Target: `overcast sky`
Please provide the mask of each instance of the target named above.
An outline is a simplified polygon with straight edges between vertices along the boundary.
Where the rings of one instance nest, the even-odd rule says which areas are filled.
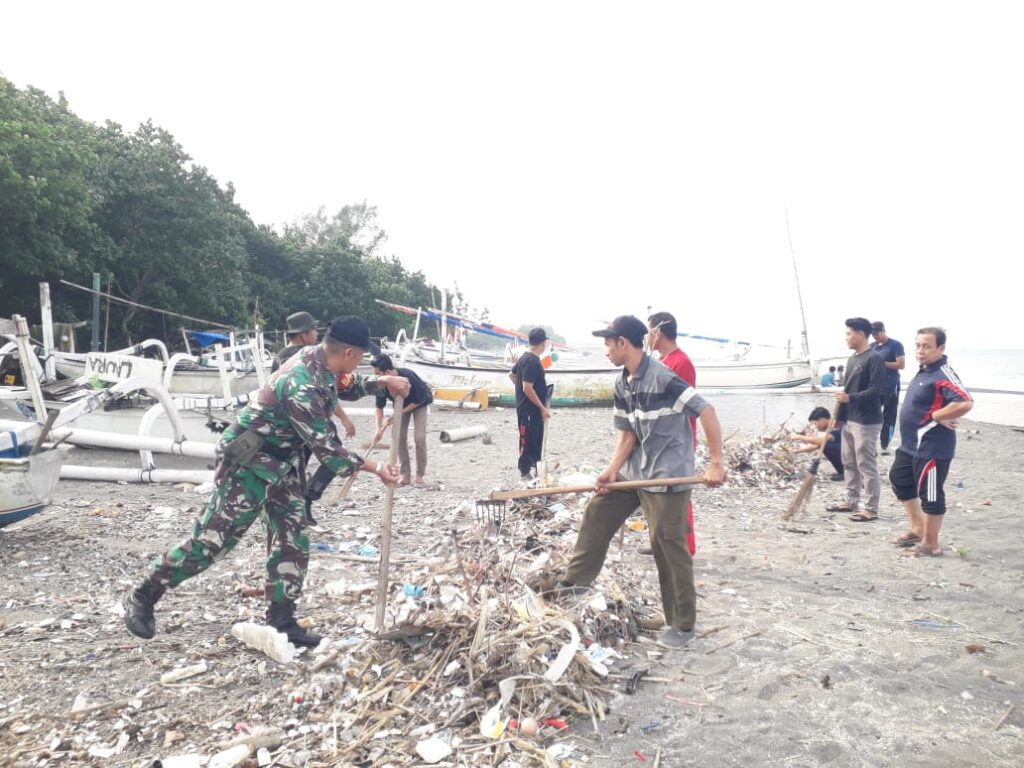
[[[389,251],[439,285],[456,283],[499,324],[546,322],[575,339],[617,314],[664,308],[677,314],[682,330],[774,344],[798,343],[801,323],[786,228],[787,207],[813,348],[818,354],[843,350],[843,319],[854,314],[886,321],[891,335],[909,344],[918,325],[945,324],[953,347],[1024,348],[1008,310],[1020,300],[1019,265],[1024,246],[1024,3],[438,3],[57,3],[5,3],[0,71],[18,85],[64,93],[80,117],[134,126],[148,118],[165,127],[223,183],[234,182],[238,200],[257,222],[277,225],[323,205],[330,211],[363,199],[378,207]]]

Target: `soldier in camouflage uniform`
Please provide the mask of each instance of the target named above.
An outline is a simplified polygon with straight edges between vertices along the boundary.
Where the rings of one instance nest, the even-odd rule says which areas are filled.
[[[345,477],[356,471],[375,472],[386,485],[399,481],[398,468],[365,459],[342,446],[330,417],[338,402],[337,376],[351,374],[371,345],[367,323],[358,317],[336,318],[322,344],[304,348],[292,363],[271,376],[252,402],[242,410],[237,423],[226,429],[218,448],[214,490],[201,515],[194,523],[191,536],[154,562],[148,578],[125,598],[126,625],[133,634],[148,639],[156,633],[153,608],[164,592],[199,574],[233,549],[257,517],[262,517],[267,531],[267,551],[265,597],[270,602],[266,620],[296,645],[315,646],[322,639],[299,628],[294,615],[295,603],[301,592],[309,560],[309,540],[303,529],[307,522],[303,479],[299,475],[299,454],[307,445],[324,466]],[[355,376],[346,390],[346,399],[355,399],[387,389],[394,394],[408,394],[408,380],[391,375],[368,379]]]

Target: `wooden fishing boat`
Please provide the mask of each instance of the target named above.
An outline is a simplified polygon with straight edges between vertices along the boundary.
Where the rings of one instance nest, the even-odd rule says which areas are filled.
[[[813,370],[808,360],[787,360],[762,363],[740,362],[732,363],[696,364],[697,381],[700,391],[743,389],[771,389],[790,388],[810,384],[813,378]],[[455,387],[484,389],[501,405],[514,405],[514,386],[509,376],[511,366],[480,366],[446,365],[409,357],[401,364],[416,373],[435,388]],[[602,405],[611,403],[616,375],[621,375],[621,369],[609,367],[595,368],[560,368],[552,366],[545,373],[548,383],[555,386],[553,405],[559,407]]]
[[[48,506],[58,482],[65,452],[62,448],[45,450],[30,456],[31,444],[26,444],[23,440],[30,439],[25,431],[5,430],[0,436],[0,528],[39,512]]]
[[[173,395],[190,395],[202,397],[230,397],[244,395],[258,388],[269,375],[272,359],[262,346],[262,339],[257,337],[247,342],[213,347],[213,354],[195,355],[180,353],[169,355],[166,346],[160,340],[147,340],[131,347],[111,353],[94,352],[80,353],[52,352],[57,372],[66,378],[75,379],[94,377],[105,383],[114,383],[132,378],[143,378],[160,385]],[[155,349],[159,354],[159,359],[144,356],[145,350]]]

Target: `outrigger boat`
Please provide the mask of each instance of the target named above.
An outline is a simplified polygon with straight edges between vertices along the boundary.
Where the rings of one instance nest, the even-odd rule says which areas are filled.
[[[33,453],[34,443],[24,441],[27,431],[0,430],[0,528],[39,512],[49,505],[58,482],[65,453],[60,447]]]
[[[151,339],[115,352],[72,353],[55,351],[51,352],[58,374],[73,379],[97,377],[102,382],[111,383],[137,377],[145,378],[159,384],[173,395],[200,397],[219,397],[229,399],[257,390],[269,375],[272,358],[264,348],[262,335],[258,329],[248,341],[236,341],[235,336],[194,331],[190,334],[195,341],[199,341],[208,351],[197,355],[186,353],[169,354],[166,346],[162,341]],[[159,360],[143,356],[146,350],[157,350]]]
[[[383,306],[417,318],[416,329],[411,340],[401,331],[394,342],[386,346],[401,366],[411,369],[435,388],[485,389],[496,404],[515,405],[514,386],[509,376],[512,365],[524,347],[525,334],[488,323],[479,323],[436,309],[423,310],[379,301]],[[694,361],[700,390],[791,389],[814,382],[814,371],[809,357],[755,362],[741,358],[727,361]],[[546,362],[546,378],[555,387],[553,405],[560,407],[602,405],[611,403],[615,377],[621,374],[621,369],[592,363],[590,358],[575,354],[563,347]],[[420,318],[441,322],[443,339],[448,325],[470,332],[507,339],[506,353],[500,360],[492,353],[478,353],[461,346],[450,352],[446,344],[426,346],[417,340]],[[710,337],[690,336],[696,339],[723,343],[729,340]],[[743,343],[746,350],[755,345]]]

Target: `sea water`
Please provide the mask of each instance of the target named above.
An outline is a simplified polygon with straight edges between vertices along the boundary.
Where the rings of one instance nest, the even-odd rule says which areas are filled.
[[[975,405],[967,418],[975,421],[1024,427],[1024,350],[979,350],[957,349],[947,345],[948,361],[974,399]],[[907,348],[907,366],[901,373],[903,392],[915,374],[917,367],[912,348]],[[846,359],[836,356],[823,361],[821,372],[827,371],[829,365],[843,364]],[[777,415],[777,411],[772,408],[772,413]]]

